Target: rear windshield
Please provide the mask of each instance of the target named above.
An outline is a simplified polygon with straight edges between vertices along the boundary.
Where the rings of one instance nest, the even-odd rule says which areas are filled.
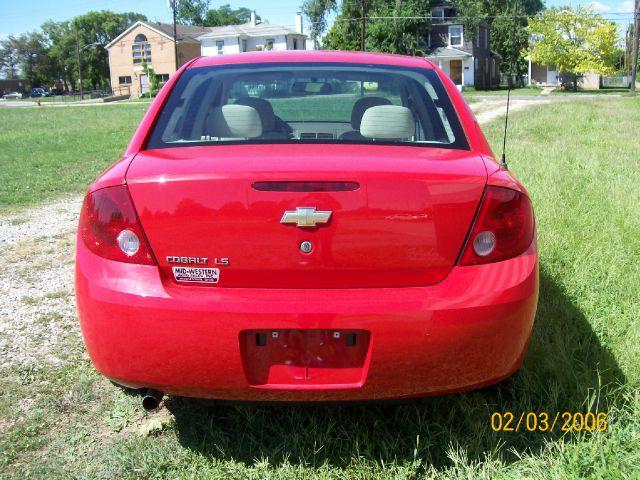
[[[248,143],[373,143],[431,146],[466,149],[468,145],[452,105],[436,72],[432,70],[356,64],[298,63],[273,63],[190,68],[182,74],[161,111],[147,145],[148,149],[209,144]]]

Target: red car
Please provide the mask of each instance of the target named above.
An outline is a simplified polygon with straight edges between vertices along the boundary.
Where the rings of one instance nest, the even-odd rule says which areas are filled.
[[[155,408],[163,394],[234,400],[277,401],[332,401],[393,399],[469,390],[498,382],[518,370],[529,342],[538,296],[538,262],[532,206],[523,185],[497,163],[473,115],[452,82],[425,58],[346,52],[258,52],[196,59],[181,68],[165,85],[139,126],[122,159],[100,176],[88,191],[81,213],[77,242],[76,289],[80,321],[88,351],[97,369],[118,385],[150,392],[143,405]]]

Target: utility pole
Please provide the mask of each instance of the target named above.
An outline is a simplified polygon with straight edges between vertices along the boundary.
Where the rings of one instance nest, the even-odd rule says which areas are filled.
[[[173,14],[173,28],[174,50],[174,54],[175,66],[176,72],[178,69],[178,60],[177,37],[177,28],[176,24],[177,10],[177,0],[172,0],[171,2]]]
[[[366,16],[365,18],[366,12],[366,0],[360,0],[361,19],[360,28],[360,50],[363,51],[365,50],[365,32]]]
[[[631,78],[630,91],[635,92],[636,87],[635,86],[638,67],[638,55],[639,41],[640,19],[640,0],[635,0],[634,15],[633,43],[632,52],[632,67]]]
[[[76,38],[76,44],[77,64],[79,81],[80,89],[80,100],[83,100],[83,91],[82,78],[81,67],[80,52],[80,48],[78,34],[77,28],[75,32]]]

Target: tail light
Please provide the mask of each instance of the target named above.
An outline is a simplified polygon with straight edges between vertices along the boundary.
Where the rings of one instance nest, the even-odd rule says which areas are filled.
[[[460,260],[460,265],[474,265],[500,261],[515,257],[525,252],[532,242],[534,233],[534,217],[530,201],[526,195],[520,192],[507,188],[488,186],[486,190],[477,216]]]
[[[107,259],[130,263],[149,265],[155,265],[155,261],[143,232],[126,186],[116,186],[101,189],[88,194],[85,198],[80,216],[79,231],[85,244],[92,252]]]

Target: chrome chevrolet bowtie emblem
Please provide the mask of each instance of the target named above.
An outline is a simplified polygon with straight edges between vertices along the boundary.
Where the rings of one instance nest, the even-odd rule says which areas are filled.
[[[316,211],[316,207],[297,207],[295,211],[285,211],[279,223],[288,224],[294,224],[299,227],[314,227],[318,224],[324,224],[328,222],[333,211]]]

